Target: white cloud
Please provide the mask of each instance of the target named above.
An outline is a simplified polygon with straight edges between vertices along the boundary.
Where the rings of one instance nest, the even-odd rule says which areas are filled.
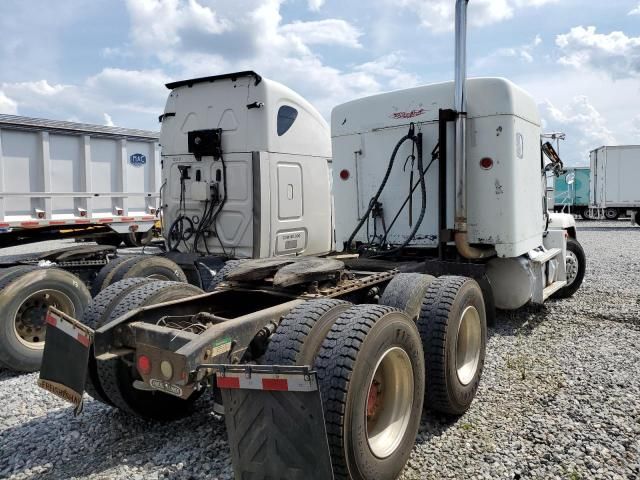
[[[567,104],[559,107],[546,100],[540,107],[543,120],[543,126],[546,130],[561,131],[567,133],[567,146],[562,148],[562,156],[566,163],[571,165],[588,163],[588,156],[590,151],[600,146],[616,144],[616,138],[613,132],[607,126],[608,122],[603,116],[590,102],[586,96],[576,96]]]
[[[141,9],[137,0],[127,0],[131,23],[131,46],[157,57],[166,71],[179,71],[182,78],[216,74],[249,69],[255,70],[265,76],[281,82],[302,94],[328,118],[332,107],[347,100],[395,88],[402,79],[415,83],[415,76],[404,73],[399,59],[384,69],[375,70],[370,67],[356,65],[340,68],[327,63],[314,49],[322,45],[342,46],[350,48],[360,48],[361,31],[346,20],[333,18],[311,21],[284,22],[281,13],[282,0],[200,0],[199,5],[210,10],[218,22],[225,25],[224,30],[200,34],[198,43],[187,20],[180,21],[180,27],[168,27],[170,40],[151,41],[152,33],[142,36],[135,33],[144,29],[161,35],[167,23],[173,23],[172,19],[179,17],[187,6],[184,0],[143,0],[142,5],[152,4],[156,9]],[[158,16],[159,10],[163,11],[164,17]]]
[[[171,52],[171,48],[195,46],[204,40],[220,34],[232,28],[232,24],[229,20],[220,18],[218,14],[213,9],[194,0],[127,0],[127,6],[132,22],[131,35],[133,43],[138,47],[149,52],[155,52],[161,57]]]
[[[540,35],[536,35],[536,37],[530,42],[526,44],[513,47],[506,47],[498,49],[486,56],[480,58],[475,62],[476,68],[482,68],[495,65],[501,62],[505,58],[517,58],[526,63],[533,63],[535,49],[542,44],[542,39]]]
[[[125,104],[140,111],[147,111],[149,106],[164,102],[167,91],[164,85],[171,80],[163,71],[157,69],[151,70],[126,70],[114,68],[106,68],[97,74],[88,78],[85,83],[83,89],[95,96],[106,98],[111,98],[117,103],[121,105]]]
[[[538,7],[552,3],[556,3],[560,0],[475,0],[469,3],[469,10],[468,21],[475,26],[484,26],[496,23],[512,18],[516,10],[527,7]],[[455,8],[455,1],[451,0],[386,0],[392,5],[410,9],[418,15],[423,26],[433,31],[439,32],[452,30],[454,26]]]
[[[559,59],[559,63],[581,69],[599,69],[606,72],[614,78],[622,78],[640,75],[640,37],[629,37],[625,33],[618,31],[607,34],[596,33],[596,27],[592,26],[587,27],[579,26],[573,28],[566,34],[558,35],[555,42],[563,54]]]
[[[103,113],[104,123],[105,126],[114,126],[114,123],[112,117],[107,113]]]
[[[18,112],[18,106],[16,102],[10,98],[5,95],[3,91],[0,90],[0,113],[5,114],[9,114],[16,115]]]
[[[123,126],[144,126],[150,129],[157,128],[155,121],[165,102],[167,91],[163,84],[169,79],[160,70],[150,70],[136,71],[107,68],[78,85],[50,83],[46,80],[28,82],[0,83],[0,90],[6,93],[13,103],[19,105],[21,110],[38,112],[39,116],[50,118],[80,121],[107,125],[116,123]],[[0,95],[0,111],[4,102]]]
[[[638,6],[631,10],[628,14],[629,15],[640,15],[640,4],[639,2]]]
[[[356,48],[361,48],[359,38],[362,34],[360,31],[346,21],[339,19],[326,19],[326,20],[303,22],[295,22],[284,25],[280,28],[280,33],[288,37],[296,37],[297,40],[306,45],[324,44],[325,45],[338,45]]]
[[[400,54],[393,53],[380,58],[360,65],[355,68],[356,71],[371,75],[371,76],[380,77],[387,79],[388,86],[392,89],[410,88],[416,86],[420,83],[418,76],[412,73],[407,72],[402,69],[402,64],[403,60]]]
[[[308,8],[312,11],[319,11],[324,4],[326,0],[308,0]]]

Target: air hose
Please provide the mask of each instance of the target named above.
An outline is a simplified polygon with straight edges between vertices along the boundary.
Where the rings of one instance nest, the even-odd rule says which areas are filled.
[[[372,211],[378,203],[379,198],[383,191],[387,183],[394,165],[397,154],[402,145],[408,140],[412,141],[417,148],[418,166],[418,170],[420,174],[420,181],[422,197],[422,206],[420,215],[411,233],[400,247],[382,253],[387,254],[394,253],[405,247],[415,236],[423,220],[426,209],[426,185],[424,180],[423,167],[422,134],[415,134],[415,125],[411,122],[408,134],[402,137],[395,146],[392,153],[383,179],[376,193],[369,203],[367,210],[360,220],[347,241],[347,248],[350,248],[355,237],[369,217]]]
[[[418,133],[418,135],[412,138],[417,145],[417,162],[421,192],[421,208],[419,217],[414,226],[410,234],[400,246],[386,251],[379,252],[379,255],[391,255],[399,252],[407,246],[414,238],[424,218],[426,210],[426,200],[427,196],[426,189],[426,185],[424,177],[423,167],[422,133]],[[400,211],[404,208],[403,204]],[[393,227],[390,226],[389,229]]]

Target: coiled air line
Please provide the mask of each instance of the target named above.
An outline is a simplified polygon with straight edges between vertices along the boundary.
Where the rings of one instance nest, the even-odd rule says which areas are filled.
[[[426,209],[426,186],[424,178],[423,163],[422,133],[415,134],[415,125],[411,122],[408,134],[402,137],[396,144],[392,153],[383,179],[376,193],[369,203],[367,210],[358,223],[356,227],[346,243],[347,248],[351,248],[352,242],[357,234],[368,219],[372,211],[378,203],[379,198],[383,191],[387,183],[394,165],[397,154],[402,145],[407,141],[411,141],[417,152],[417,160],[419,176],[419,181],[421,189],[421,201],[422,201],[420,214],[410,234],[400,246],[389,250],[376,252],[377,255],[388,255],[397,253],[406,247],[414,238],[424,218]],[[388,232],[385,232],[385,239]]]

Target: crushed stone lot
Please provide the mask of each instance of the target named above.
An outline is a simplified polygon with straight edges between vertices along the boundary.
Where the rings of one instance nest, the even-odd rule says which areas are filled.
[[[542,310],[526,309],[498,315],[497,325],[489,330],[486,363],[478,395],[469,412],[455,420],[425,412],[415,447],[401,479],[479,478],[494,479],[554,478],[577,479],[640,479],[640,227],[633,227],[627,222],[579,222],[579,239],[586,251],[588,262],[584,284],[572,299],[549,302]],[[74,419],[72,407],[35,386],[37,374],[19,375],[0,369],[0,478],[23,479],[49,478],[152,479],[167,478],[188,479],[233,478],[223,420],[212,413],[212,404],[205,402],[197,414],[181,421],[163,424],[148,423],[109,408],[88,398],[82,415]]]

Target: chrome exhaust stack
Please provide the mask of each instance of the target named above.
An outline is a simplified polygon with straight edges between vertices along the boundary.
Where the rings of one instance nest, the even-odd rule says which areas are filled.
[[[469,0],[456,0],[455,29],[455,84],[454,107],[457,112],[455,128],[455,211],[454,236],[456,247],[460,255],[469,259],[482,259],[496,255],[495,249],[481,249],[471,246],[468,241],[467,223],[466,172],[466,122],[467,118],[466,105],[466,52],[467,20],[467,8]]]

